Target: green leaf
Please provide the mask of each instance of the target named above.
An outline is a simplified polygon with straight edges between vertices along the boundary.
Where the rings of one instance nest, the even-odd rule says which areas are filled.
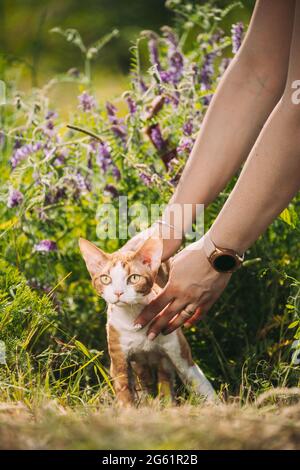
[[[281,220],[282,220],[288,225],[293,228],[295,228],[297,224],[298,220],[298,217],[296,212],[293,206],[291,205],[290,207],[285,209],[279,216]]]
[[[289,325],[288,326],[289,329],[291,329],[297,326],[298,324],[299,326],[299,320],[297,320],[293,322]]]

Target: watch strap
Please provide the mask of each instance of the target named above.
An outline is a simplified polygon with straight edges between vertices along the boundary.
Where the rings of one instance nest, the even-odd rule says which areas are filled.
[[[225,249],[223,248],[217,247],[212,240],[210,234],[209,230],[204,236],[203,239],[203,247],[207,258],[211,258],[210,257],[217,249],[221,251]],[[230,251],[235,254],[240,261],[241,262],[243,262],[244,258],[244,252],[242,255],[238,253],[231,249],[227,249],[225,250]]]

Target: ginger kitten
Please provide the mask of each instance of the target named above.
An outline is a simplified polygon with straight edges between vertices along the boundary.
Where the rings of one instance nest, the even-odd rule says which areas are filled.
[[[161,240],[157,238],[150,238],[136,251],[127,251],[126,247],[112,254],[105,253],[90,242],[84,239],[79,240],[80,249],[88,270],[91,276],[93,285],[99,295],[105,299],[108,305],[107,328],[109,354],[111,361],[111,376],[118,401],[125,405],[133,403],[138,389],[153,394],[159,391],[160,395],[173,395],[174,380],[176,372],[184,384],[192,386],[195,392],[208,400],[215,400],[216,396],[212,387],[197,364],[193,361],[190,348],[180,328],[166,336],[160,335],[150,342],[147,337],[147,328],[136,330],[132,324],[143,308],[147,304],[159,293],[161,289],[156,282],[158,272],[161,264],[162,244]]]

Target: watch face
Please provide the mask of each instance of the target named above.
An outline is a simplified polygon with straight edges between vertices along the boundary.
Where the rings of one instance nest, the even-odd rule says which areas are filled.
[[[237,261],[234,256],[233,256],[226,254],[222,254],[214,259],[213,264],[216,270],[222,272],[229,272],[235,269],[236,265],[237,265]]]

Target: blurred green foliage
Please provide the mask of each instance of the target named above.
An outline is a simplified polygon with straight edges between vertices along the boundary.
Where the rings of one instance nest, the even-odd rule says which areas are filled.
[[[113,74],[128,73],[130,56],[128,51],[130,46],[141,30],[148,29],[158,31],[162,25],[170,23],[172,13],[165,5],[165,0],[87,0],[83,2],[79,0],[0,0],[0,55],[10,60],[18,59],[26,62],[30,68],[33,85],[41,84],[43,80],[49,78],[52,74],[65,72],[72,67],[80,66],[76,49],[48,32],[53,28],[59,25],[62,29],[74,28],[80,31],[85,43],[91,43],[116,28],[120,31],[119,37],[114,39],[103,51],[100,58],[95,65],[95,69],[109,69]],[[255,0],[248,0],[243,3],[245,8],[232,11],[226,20],[228,27],[237,20],[248,22]],[[230,4],[230,0],[220,0],[215,2],[210,2],[225,7]],[[208,3],[194,0],[190,3]]]

